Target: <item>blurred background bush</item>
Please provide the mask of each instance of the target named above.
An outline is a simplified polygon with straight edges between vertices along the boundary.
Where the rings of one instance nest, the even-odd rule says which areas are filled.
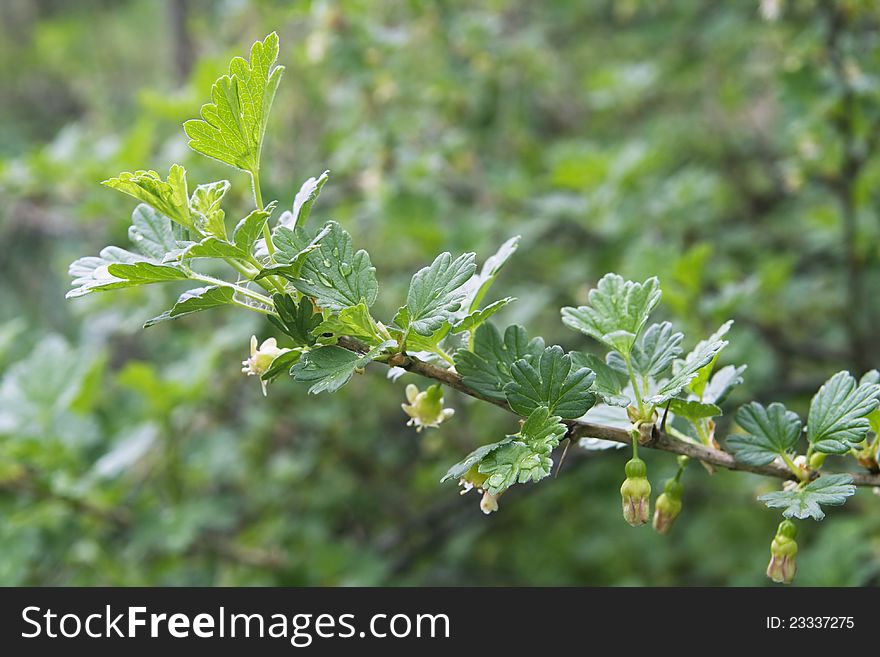
[[[747,363],[746,383],[727,405],[727,414],[745,399],[782,400],[801,412],[820,382],[841,368],[861,372],[880,365],[878,213],[880,198],[880,8],[869,0],[729,2],[660,0],[296,2],[276,0],[6,0],[0,11],[0,583],[52,585],[761,585],[777,516],[754,500],[775,483],[747,474],[688,469],[683,515],[669,537],[630,528],[621,518],[618,493],[625,453],[582,454],[566,462],[560,477],[504,495],[499,513],[484,517],[473,494],[463,497],[438,479],[462,454],[511,430],[511,416],[450,393],[457,415],[440,429],[415,434],[399,407],[408,375],[392,385],[378,366],[336,394],[309,398],[305,387],[285,378],[272,386],[268,399],[239,371],[251,333],[268,338],[272,327],[232,311],[214,311],[143,331],[140,324],[170,306],[180,290],[159,286],[64,302],[69,261],[111,243],[125,245],[132,201],[97,184],[120,171],[185,164],[192,183],[231,178],[226,215],[234,218],[247,208],[247,179],[188,151],[180,123],[195,116],[229,59],[272,30],[280,32],[285,73],[266,135],[264,196],[288,207],[303,180],[330,168],[332,177],[315,209],[316,220],[338,219],[372,255],[382,285],[377,314],[391,318],[412,273],[443,249],[487,256],[510,235],[523,234],[522,246],[494,289],[517,297],[498,323],[520,322],[567,348],[591,348],[585,339],[562,328],[557,308],[578,303],[606,270],[637,280],[657,273],[665,290],[661,312],[695,341],[732,316],[736,321],[724,362]],[[799,585],[875,585],[880,577],[880,499],[863,489],[822,524],[802,523]],[[655,486],[675,468],[670,455],[647,454]]]

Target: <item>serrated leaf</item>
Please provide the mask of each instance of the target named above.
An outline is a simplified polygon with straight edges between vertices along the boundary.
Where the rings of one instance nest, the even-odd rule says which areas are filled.
[[[860,384],[847,372],[841,371],[826,381],[811,401],[807,427],[807,438],[816,450],[823,453],[840,454],[846,453],[864,439],[870,429],[870,422],[868,417],[879,405],[880,385],[869,382]]]
[[[475,465],[479,463],[492,452],[506,444],[511,442],[512,438],[508,437],[501,441],[481,446],[477,448],[461,461],[451,466],[439,483],[443,483],[449,480],[456,480],[460,479]]]
[[[672,399],[669,405],[670,412],[677,416],[688,420],[694,422],[701,419],[715,417],[722,415],[722,410],[716,405],[692,400]]]
[[[525,483],[542,479],[550,474],[552,467],[551,453],[565,434],[567,428],[559,422],[560,418],[549,413],[546,407],[538,407],[528,418],[517,435],[508,437],[510,441],[489,452],[478,465],[478,471],[488,476],[482,487],[491,494],[497,495],[515,483]]]
[[[312,331],[322,322],[322,315],[314,313],[311,302],[305,298],[298,303],[288,294],[274,294],[272,298],[277,315],[269,315],[268,320],[293,339],[298,346],[312,346],[316,341]]]
[[[170,168],[167,180],[163,181],[157,172],[150,170],[141,170],[134,172],[122,172],[115,178],[105,180],[101,184],[129,195],[145,203],[178,224],[189,230],[194,230],[194,225],[190,209],[185,168],[176,164]]]
[[[528,416],[539,407],[544,406],[550,412],[568,419],[573,419],[581,416],[595,404],[596,396],[590,389],[596,375],[588,368],[573,368],[570,356],[564,353],[560,346],[546,348],[535,366],[527,360],[521,359],[515,362],[510,370],[512,381],[504,386],[504,390],[508,403],[515,412],[523,416]]]
[[[284,67],[274,65],[278,57],[279,41],[277,34],[273,32],[262,41],[255,42],[251,49],[249,62],[240,57],[234,58],[230,64],[229,73],[216,80],[211,91],[212,102],[202,106],[200,113],[202,119],[192,119],[184,123],[184,130],[190,139],[189,146],[197,152],[253,174],[258,170],[263,137],[269,113]]]
[[[801,434],[802,422],[794,412],[788,411],[781,403],[773,403],[766,407],[756,402],[741,406],[736,415],[736,422],[745,433],[730,436],[727,441],[728,448],[733,451],[738,461],[752,465],[768,465],[778,456],[792,453]]]
[[[473,311],[457,323],[452,329],[452,333],[456,334],[467,331],[473,331],[487,321],[493,315],[507,305],[516,299],[512,297],[506,297],[491,304],[482,309]]]
[[[300,274],[301,278],[293,281],[294,286],[305,295],[315,298],[317,305],[327,310],[338,311],[344,308],[357,305],[363,300],[369,308],[375,301],[379,290],[374,268],[366,251],[353,251],[351,236],[338,223],[330,221],[325,225],[328,231],[318,244],[318,248],[307,254]]]
[[[177,250],[177,242],[174,236],[170,220],[165,216],[146,204],[142,203],[137,206],[132,214],[132,224],[128,233],[130,241],[149,259],[161,262],[169,253]]]
[[[209,309],[232,304],[235,291],[231,287],[215,286],[209,286],[192,289],[181,294],[172,308],[158,316],[147,321],[143,326],[146,328],[162,322]]]
[[[657,277],[652,277],[641,283],[626,281],[618,274],[606,274],[588,296],[588,305],[575,308],[567,307],[562,309],[562,321],[569,328],[581,332],[626,355],[629,354],[636,339],[646,323],[651,312],[659,301],[661,294]]]
[[[713,342],[705,341],[700,342],[693,351],[688,354],[684,360],[678,360],[675,364],[673,377],[661,382],[651,396],[646,397],[644,401],[650,404],[657,405],[662,404],[679,394],[692,380],[700,369],[712,361],[724,346],[728,343],[722,340]]]
[[[338,336],[345,335],[363,340],[370,344],[377,344],[383,342],[383,338],[380,334],[377,324],[363,301],[355,306],[342,309],[336,314],[324,320],[313,331],[313,335],[318,336],[325,334],[332,334]]]
[[[270,203],[265,209],[254,210],[236,225],[231,242],[213,236],[209,236],[187,248],[182,254],[182,258],[230,258],[247,260],[252,258],[254,246],[262,231],[274,207],[274,203]]]
[[[474,253],[466,253],[453,260],[451,253],[445,252],[439,255],[431,265],[420,270],[413,277],[408,291],[405,315],[399,312],[394,321],[402,328],[427,337],[438,330],[444,322],[452,320],[454,312],[458,310],[464,298],[463,284],[472,276],[476,268]],[[406,316],[406,326],[401,324]]]
[[[269,275],[280,275],[292,281],[299,279],[303,264],[310,253],[318,249],[319,243],[330,231],[330,227],[326,226],[313,237],[302,228],[293,230],[283,227],[277,228],[273,239],[276,250],[274,257],[277,264],[263,268],[253,280],[258,280]]]
[[[475,311],[482,302],[501,270],[517,249],[520,241],[520,236],[514,236],[501,245],[497,251],[485,261],[480,271],[467,281],[463,288],[465,296],[463,307],[469,314]]]
[[[349,381],[356,370],[361,369],[374,359],[382,350],[395,343],[387,342],[376,347],[366,354],[362,355],[334,345],[317,347],[304,354],[291,370],[291,375],[298,381],[312,384],[309,390],[309,394],[318,394],[325,391],[330,392],[335,392]]]
[[[304,226],[310,214],[313,205],[317,199],[320,193],[322,188],[329,178],[329,170],[323,172],[318,178],[312,177],[305,181],[296,195],[293,204],[291,211],[284,211],[280,216],[278,220],[279,226],[283,226],[289,229],[293,229]]]
[[[504,386],[513,380],[510,371],[514,363],[521,359],[531,360],[538,359],[544,350],[544,340],[538,336],[530,340],[524,327],[517,325],[508,326],[503,337],[492,323],[487,323],[476,329],[473,352],[461,349],[455,353],[454,360],[457,371],[462,375],[463,383],[469,388],[491,399],[505,400]]]
[[[595,355],[574,351],[569,353],[574,367],[581,368],[586,367],[593,371],[596,377],[592,388],[606,405],[625,407],[631,403],[630,399],[622,393],[627,383],[627,377],[610,366]]]
[[[633,344],[630,357],[633,371],[643,377],[650,377],[657,379],[669,369],[673,362],[682,353],[681,344],[684,335],[680,332],[673,332],[671,322],[650,325]],[[628,376],[628,367],[622,355],[618,351],[613,351],[608,354],[608,365],[623,375]]]
[[[152,283],[185,280],[189,277],[185,272],[175,266],[159,264],[145,261],[143,256],[112,246],[103,249],[98,256],[80,258],[70,265],[69,272],[74,279],[71,284],[75,287],[66,294],[66,298],[75,298],[94,292],[136,286]]]
[[[214,236],[223,240],[227,239],[225,220],[225,214],[221,207],[222,200],[230,187],[230,182],[225,180],[198,185],[190,198],[190,207],[194,216],[194,223],[200,232]]]
[[[776,491],[761,496],[757,498],[771,508],[783,508],[783,517],[805,519],[811,517],[818,521],[823,519],[825,515],[820,505],[837,506],[843,505],[849,497],[855,494],[855,487],[852,483],[853,479],[850,474],[830,474],[821,476],[800,489]]]

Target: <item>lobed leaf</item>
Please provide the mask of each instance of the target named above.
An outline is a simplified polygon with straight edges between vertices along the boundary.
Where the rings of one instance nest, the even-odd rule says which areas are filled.
[[[829,378],[812,399],[808,417],[807,438],[816,450],[823,453],[840,454],[846,453],[864,439],[871,427],[868,416],[879,406],[880,385],[868,380],[860,384],[847,372],[842,371]]]
[[[529,360],[521,359],[515,362],[510,369],[512,381],[504,386],[504,390],[508,403],[515,412],[523,416],[528,416],[541,406],[546,407],[550,413],[554,413],[564,418],[571,419],[580,417],[595,404],[596,396],[590,389],[596,375],[587,367],[573,368],[570,356],[564,353],[561,347],[554,346],[545,349],[535,367]]]
[[[604,403],[612,406],[625,407],[631,403],[630,399],[622,393],[627,383],[627,377],[594,355],[574,351],[569,353],[574,367],[581,368],[586,367],[593,371],[596,377],[593,383],[592,390],[601,398]]]
[[[302,355],[300,359],[291,369],[291,374],[295,380],[312,384],[309,390],[309,394],[317,394],[324,391],[334,392],[347,383],[356,371],[363,368],[377,356],[381,351],[395,343],[391,341],[379,345],[366,354],[359,354],[335,345],[323,346],[313,349]]]
[[[307,254],[301,268],[300,278],[292,281],[295,287],[302,293],[315,299],[318,306],[331,311],[338,311],[346,307],[355,306],[363,300],[369,308],[375,301],[378,294],[378,285],[374,269],[365,250],[353,251],[351,235],[337,223],[332,221],[326,224],[327,234],[318,242],[318,247]]]
[[[454,312],[459,309],[466,295],[461,286],[473,275],[476,268],[474,253],[466,253],[453,260],[451,253],[445,252],[439,255],[431,265],[420,270],[413,276],[407,296],[405,312],[398,311],[395,321],[402,328],[428,337],[440,328],[444,322],[451,320]]]
[[[505,400],[504,386],[512,381],[511,368],[516,361],[523,359],[530,361],[538,359],[544,350],[544,340],[539,337],[529,340],[526,329],[518,325],[513,325],[506,328],[503,338],[496,327],[489,322],[476,329],[473,352],[462,349],[455,353],[454,360],[457,371],[462,375],[463,383],[472,390],[490,399]]]
[[[189,230],[194,230],[193,220],[190,208],[185,169],[176,163],[170,168],[167,180],[163,181],[157,172],[150,170],[141,170],[134,172],[122,172],[117,177],[105,180],[101,184],[129,195],[148,205],[178,224]]]
[[[727,445],[734,453],[738,461],[752,465],[767,465],[779,456],[792,453],[802,432],[802,423],[795,412],[789,411],[781,403],[772,403],[766,408],[756,401],[741,407],[736,415],[736,423],[747,433],[734,435],[728,438]]]
[[[297,303],[289,294],[275,294],[272,298],[277,315],[269,315],[268,320],[293,339],[298,346],[312,346],[316,341],[312,331],[322,322],[322,316],[314,312],[311,302],[306,298]]]
[[[284,67],[274,65],[278,57],[279,47],[278,35],[274,31],[262,41],[254,42],[250,52],[250,62],[238,56],[230,63],[229,74],[219,77],[213,85],[211,95],[212,102],[202,106],[200,113],[202,119],[192,119],[184,123],[184,130],[190,139],[189,146],[195,151],[234,167],[254,174],[258,171],[263,138],[269,113]]]
[[[761,496],[757,498],[771,508],[783,508],[783,517],[805,519],[811,517],[818,521],[823,519],[825,515],[820,505],[837,506],[845,504],[847,498],[855,494],[855,487],[852,483],[853,479],[850,474],[831,474],[823,475],[802,487],[792,490],[775,491]]]
[[[619,275],[611,273],[605,275],[588,295],[588,305],[575,308],[567,307],[562,309],[562,321],[568,327],[581,332],[626,355],[629,354],[636,339],[646,323],[651,312],[659,301],[661,294],[658,278],[652,277],[641,283],[626,281]]]

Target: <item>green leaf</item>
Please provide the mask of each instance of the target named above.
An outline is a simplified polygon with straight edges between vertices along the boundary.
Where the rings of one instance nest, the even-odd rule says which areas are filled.
[[[633,345],[661,296],[658,279],[654,277],[648,279],[643,283],[627,281],[617,274],[606,274],[588,296],[588,305],[576,308],[568,307],[562,309],[562,321],[567,327],[581,332],[626,355],[630,353]]]
[[[717,405],[713,404],[690,400],[672,399],[669,406],[670,411],[676,416],[695,422],[701,419],[714,417],[722,415],[722,411]]]
[[[185,280],[189,277],[185,272],[175,266],[158,264],[145,261],[143,256],[112,246],[103,249],[98,256],[80,258],[70,265],[69,272],[74,279],[71,284],[75,287],[66,294],[66,298],[75,298],[94,292],[136,286],[152,283]]]
[[[773,403],[766,407],[756,402],[741,406],[736,415],[736,423],[747,433],[734,435],[728,438],[727,445],[734,453],[738,461],[752,465],[768,465],[778,456],[792,454],[801,434],[802,422],[794,412],[788,411],[781,403]]]
[[[497,328],[492,323],[486,323],[478,328],[475,333],[474,351],[460,350],[453,356],[457,371],[462,375],[463,382],[467,387],[484,396],[496,400],[505,400],[504,386],[513,380],[510,372],[514,363],[520,359],[537,360],[544,351],[544,341],[539,336],[529,340],[526,329],[518,325],[508,326],[502,338]]]
[[[185,169],[176,163],[170,169],[167,181],[163,181],[157,172],[140,170],[133,173],[127,172],[120,173],[118,177],[105,180],[101,184],[129,195],[147,204],[165,216],[189,230],[195,230],[190,209]]]
[[[650,404],[657,405],[662,404],[676,396],[694,379],[701,368],[710,363],[728,342],[721,340],[716,342],[702,341],[682,360],[676,361],[671,378],[660,383],[658,387],[651,396],[646,397],[644,401]]]
[[[298,280],[307,256],[312,252],[318,249],[320,241],[330,232],[330,227],[326,226],[313,237],[302,228],[293,230],[283,227],[277,228],[273,239],[276,250],[274,257],[277,264],[263,268],[253,280],[258,280],[266,276],[278,274],[292,281]]]
[[[279,316],[271,315],[267,316],[270,322],[293,339],[298,346],[312,346],[316,341],[312,331],[322,322],[322,316],[314,312],[311,302],[307,299],[302,299],[298,305],[289,294],[276,294],[272,296],[274,307]]]
[[[697,376],[691,381],[688,387],[693,392],[695,396],[702,398],[706,385],[707,385],[718,358],[718,353],[715,358],[697,372]],[[705,341],[712,343],[719,341],[726,335],[733,324],[733,320],[728,320],[710,337]],[[698,350],[703,343],[702,342],[697,345]]]
[[[238,223],[233,232],[233,237],[231,242],[213,236],[209,236],[187,248],[181,256],[185,258],[230,258],[247,260],[253,257],[254,246],[257,240],[262,234],[263,228],[274,207],[274,202],[268,205],[265,209],[253,211]]]
[[[549,475],[552,469],[551,453],[565,434],[567,428],[559,422],[560,417],[550,415],[546,407],[541,406],[535,409],[516,436],[508,436],[511,440],[490,451],[481,461],[478,470],[488,476],[482,487],[491,494],[497,495],[516,483],[525,483],[542,479]]]
[[[172,308],[158,316],[148,320],[143,327],[147,328],[161,322],[217,307],[228,305],[233,302],[234,292],[233,288],[222,286],[209,286],[189,290],[181,294]]]
[[[197,152],[255,175],[259,168],[261,147],[269,113],[284,67],[275,65],[279,49],[279,38],[273,31],[263,42],[255,42],[251,49],[249,62],[240,57],[234,58],[230,64],[229,73],[216,80],[211,91],[212,102],[201,106],[200,118],[184,122],[184,130],[190,139],[189,146]]]
[[[868,417],[879,405],[880,385],[867,381],[859,385],[848,372],[841,371],[826,381],[811,401],[807,427],[807,438],[816,450],[823,453],[840,454],[846,453],[864,439],[870,429],[870,421]]]
[[[296,195],[293,204],[291,211],[284,211],[280,216],[278,220],[279,226],[283,226],[289,229],[293,229],[304,226],[308,219],[313,205],[317,199],[320,193],[322,188],[329,178],[329,170],[323,172],[319,178],[312,177],[305,181]]]
[[[494,314],[516,299],[512,297],[506,297],[491,304],[482,309],[473,311],[453,326],[452,331],[455,334],[467,331],[473,331],[488,320]]]
[[[366,354],[362,355],[334,345],[318,347],[307,352],[291,370],[291,375],[298,381],[312,384],[309,390],[309,394],[317,394],[324,391],[335,392],[349,381],[356,370],[363,368],[377,356],[381,351],[389,346],[394,345],[392,340],[376,347]]]
[[[506,444],[512,441],[512,437],[507,437],[501,441],[481,446],[473,451],[461,461],[450,467],[439,483],[443,483],[449,480],[459,480],[475,465],[479,463],[492,452]]]
[[[630,357],[632,367],[635,373],[644,377],[658,378],[669,369],[673,362],[682,353],[681,344],[684,335],[680,332],[673,332],[671,322],[650,325],[639,337],[633,345]],[[619,352],[614,351],[608,354],[608,365],[622,374],[628,376],[628,369],[625,361]]]
[[[471,278],[463,287],[465,298],[463,305],[467,312],[471,313],[479,307],[501,270],[517,249],[520,241],[520,236],[514,236],[501,245],[495,254],[487,259],[478,273]]]
[[[627,407],[632,401],[622,393],[627,383],[627,377],[592,354],[586,354],[582,352],[574,351],[569,353],[574,367],[579,368],[586,367],[593,371],[596,376],[592,389],[602,400],[606,404],[613,406]]]
[[[706,403],[714,404],[718,405],[724,402],[732,389],[736,386],[743,383],[743,374],[747,366],[743,365],[738,367],[732,365],[728,365],[717,371],[712,377],[702,391],[702,400]]]
[[[429,336],[440,328],[443,323],[452,319],[452,315],[460,306],[464,298],[462,286],[473,274],[476,268],[474,253],[466,253],[453,260],[451,253],[445,252],[439,255],[430,266],[423,268],[413,276],[407,296],[406,314],[399,312],[394,321],[402,328],[412,331],[424,336]],[[406,316],[406,326],[402,325]]]
[[[855,488],[852,484],[853,478],[848,474],[830,474],[821,476],[803,487],[792,490],[775,491],[761,496],[757,498],[771,508],[783,508],[783,517],[805,519],[811,517],[818,521],[823,519],[825,515],[820,505],[837,506],[843,505],[849,497],[855,494]]]
[[[260,377],[262,381],[272,381],[279,377],[282,373],[289,371],[301,358],[303,351],[301,348],[295,348],[281,354],[274,359],[269,367],[264,374]]]
[[[436,350],[441,341],[443,340],[450,334],[451,326],[448,322],[444,322],[441,327],[429,336],[422,336],[416,333],[411,333],[406,339],[406,350],[411,353],[418,352],[430,352],[432,357],[436,357]],[[402,340],[406,331],[392,327],[387,330],[399,341]],[[401,313],[406,313],[405,307],[398,312]]]
[[[225,214],[220,206],[223,198],[230,188],[230,181],[222,180],[211,183],[198,185],[190,198],[190,209],[195,216],[194,221],[196,227],[200,232],[215,236],[223,240],[227,239],[225,220]]]
[[[363,300],[357,305],[342,309],[337,314],[326,319],[313,330],[313,335],[318,336],[329,333],[338,336],[346,335],[360,339],[372,344],[377,344],[384,341],[376,324]]]
[[[338,311],[346,307],[355,306],[363,300],[369,308],[375,301],[379,290],[374,268],[366,251],[353,251],[351,236],[338,223],[330,221],[324,226],[329,229],[327,233],[320,241],[317,248],[306,255],[300,274],[301,278],[293,281],[294,286],[304,294],[314,298],[319,307],[332,311]]]
[[[544,406],[551,412],[568,419],[573,419],[581,416],[595,404],[596,396],[590,389],[596,375],[588,368],[573,368],[570,356],[564,353],[561,347],[555,346],[544,349],[536,368],[526,359],[517,360],[510,369],[512,381],[503,388],[509,404],[517,414],[528,417],[537,407]]]
[[[141,203],[135,209],[132,214],[132,224],[128,233],[130,241],[146,256],[150,259],[161,263],[167,255],[175,253],[178,248],[170,220],[165,216],[147,204]]]

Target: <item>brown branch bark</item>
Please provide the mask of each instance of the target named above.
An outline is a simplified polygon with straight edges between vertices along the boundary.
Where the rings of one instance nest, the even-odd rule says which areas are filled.
[[[757,466],[740,463],[728,452],[695,443],[686,442],[670,436],[655,425],[643,425],[641,431],[640,446],[687,456],[711,465],[731,470],[748,472],[783,479],[795,479],[794,475],[786,466],[773,463],[765,466]],[[400,367],[408,371],[436,381],[474,398],[491,403],[513,413],[505,402],[488,398],[465,386],[460,376],[455,371],[438,367],[406,354],[395,354],[388,359],[387,365]],[[574,439],[589,437],[627,444],[633,442],[629,432],[620,428],[577,420],[564,420],[568,428],[568,437]],[[880,486],[880,474],[858,472],[852,473],[854,485],[875,487]],[[357,340],[343,336],[338,342],[339,346],[360,353],[366,353],[368,347]]]

